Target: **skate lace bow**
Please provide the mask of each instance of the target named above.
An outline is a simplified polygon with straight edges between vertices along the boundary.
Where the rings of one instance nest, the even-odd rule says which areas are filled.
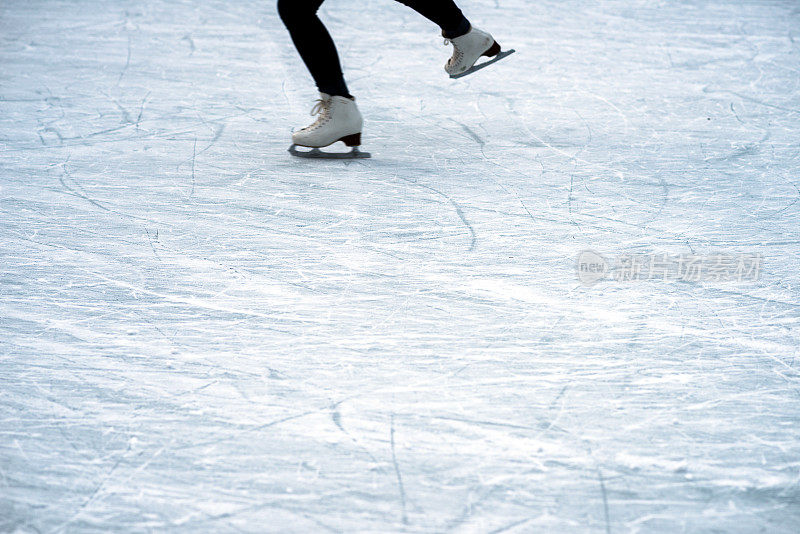
[[[310,114],[313,116],[323,114],[323,115],[327,113],[329,102],[328,100],[318,99],[312,109]]]
[[[318,99],[312,109],[310,115],[313,116],[318,116],[315,122],[302,130],[309,131],[315,130],[330,120],[330,107],[331,103],[329,99]]]

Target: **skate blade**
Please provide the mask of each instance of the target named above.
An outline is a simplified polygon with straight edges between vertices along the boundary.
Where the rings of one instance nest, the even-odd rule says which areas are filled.
[[[482,63],[474,65],[469,69],[459,74],[454,75],[450,75],[450,79],[456,79],[464,77],[474,73],[499,61],[514,53],[516,49],[508,49],[510,50],[500,52],[489,60]]]
[[[352,147],[351,152],[329,152],[323,151],[318,148],[312,148],[308,151],[304,151],[298,150],[298,145],[293,144],[289,147],[288,151],[292,156],[301,158],[312,159],[327,159],[334,160],[357,159],[364,159],[371,158],[371,153],[360,151],[358,147]]]

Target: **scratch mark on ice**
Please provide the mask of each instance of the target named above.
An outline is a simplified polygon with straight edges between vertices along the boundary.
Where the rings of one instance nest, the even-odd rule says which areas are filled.
[[[400,495],[402,511],[402,520],[403,524],[407,525],[408,521],[406,509],[406,496],[402,477],[397,460],[396,455],[395,442],[394,413],[392,413],[390,419],[390,439],[392,460],[397,480]]]

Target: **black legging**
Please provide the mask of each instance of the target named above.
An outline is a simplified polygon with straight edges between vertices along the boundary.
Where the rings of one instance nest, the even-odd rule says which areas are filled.
[[[335,45],[330,35],[316,13],[324,0],[278,0],[278,11],[300,55],[315,81],[319,90],[330,95],[350,96],[342,72],[341,66]],[[453,38],[466,34],[470,28],[470,24],[453,0],[396,0],[415,10],[439,26],[446,38]]]

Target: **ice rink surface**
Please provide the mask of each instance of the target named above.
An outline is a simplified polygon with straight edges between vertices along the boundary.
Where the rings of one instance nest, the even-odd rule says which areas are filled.
[[[286,153],[290,131],[309,123],[315,91],[270,1],[170,1],[3,0],[0,10],[0,529],[4,532],[736,532],[795,533],[800,527],[800,8],[796,1],[510,0],[460,2],[468,17],[518,54],[467,79],[450,81],[441,68],[449,54],[435,27],[408,8],[388,0],[328,0],[321,13],[339,45],[350,85],[366,118],[364,148],[373,160],[324,162],[293,159]],[[617,254],[763,254],[759,281],[608,280],[587,288],[576,277],[575,257],[584,249]]]

